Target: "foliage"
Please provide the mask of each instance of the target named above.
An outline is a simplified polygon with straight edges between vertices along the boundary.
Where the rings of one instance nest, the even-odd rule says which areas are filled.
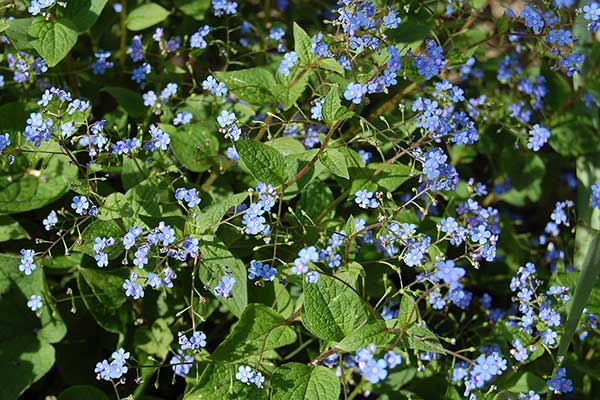
[[[219,0],[32,0],[4,2],[0,8],[0,306],[3,317],[0,333],[1,398],[116,399],[398,399],[594,399],[600,391],[598,316],[600,309],[600,129],[600,3],[595,0],[496,1],[288,0],[245,1]]]

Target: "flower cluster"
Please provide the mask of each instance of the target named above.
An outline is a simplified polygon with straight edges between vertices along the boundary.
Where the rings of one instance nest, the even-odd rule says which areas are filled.
[[[265,378],[260,371],[254,371],[251,367],[247,366],[239,366],[238,371],[235,376],[237,380],[245,384],[249,385],[254,384],[257,388],[262,389]]]
[[[97,363],[94,371],[96,374],[96,379],[101,380],[110,381],[114,379],[119,379],[129,371],[126,362],[130,357],[130,353],[125,351],[122,347],[111,354],[112,361],[109,363],[106,359]]]

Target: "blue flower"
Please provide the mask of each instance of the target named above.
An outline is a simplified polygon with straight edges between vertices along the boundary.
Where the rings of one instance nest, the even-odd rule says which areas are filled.
[[[34,261],[33,257],[35,253],[33,249],[21,249],[20,254],[21,252],[21,257],[20,261],[19,270],[26,275],[30,275],[37,267]]]
[[[165,132],[161,129],[153,124],[150,124],[150,131],[151,139],[146,143],[145,147],[151,151],[155,151],[160,150],[166,151],[170,142],[170,138],[169,134]]]
[[[320,276],[319,272],[315,271],[312,271],[307,273],[305,279],[307,283],[314,284],[318,283]]]
[[[152,107],[155,105],[158,99],[154,91],[151,90],[143,94],[143,101],[145,106]]]
[[[214,291],[215,296],[219,297],[230,298],[231,296],[231,291],[237,280],[228,273],[222,277]]]
[[[71,208],[78,214],[81,215],[85,215],[87,211],[89,208],[89,203],[87,197],[82,195],[83,196],[74,196],[72,200]]]
[[[546,128],[536,123],[529,132],[530,136],[528,142],[527,147],[534,151],[538,151],[547,142],[551,135],[550,131]]]
[[[544,26],[544,21],[539,13],[530,6],[525,6],[522,12],[521,16],[525,21],[526,26],[531,27],[535,34],[539,34]]]
[[[36,311],[42,308],[42,297],[39,295],[32,295],[27,302],[27,307],[33,311]]]
[[[111,55],[111,52],[100,49],[95,55],[96,59],[92,64],[92,71],[94,75],[102,75],[105,73],[106,69],[113,68],[114,63],[108,60]]]
[[[193,188],[189,189],[183,188],[177,188],[175,194],[175,198],[180,201],[186,201],[188,208],[192,208],[198,205],[201,201],[197,193],[197,189]]]
[[[9,145],[10,147],[11,141],[8,133],[7,133],[0,135],[0,155]]]
[[[285,54],[284,55],[283,59],[280,64],[278,70],[278,72],[284,75],[285,76],[289,76],[290,74],[290,69],[294,67],[294,66],[298,61],[298,56],[295,51],[292,51]]]
[[[558,368],[555,374],[551,379],[546,381],[547,384],[550,390],[556,394],[565,394],[569,393],[573,391],[572,380],[568,379],[566,373],[566,368]]]
[[[370,359],[362,369],[361,367],[361,373],[370,383],[375,384],[383,380],[387,377],[388,373],[386,369],[387,367],[385,360],[381,359],[380,360]]]
[[[126,296],[131,297],[135,300],[139,299],[144,297],[144,291],[141,285],[135,283],[135,279],[132,278],[131,280],[127,278],[123,284],[123,289],[125,289],[125,292]]]
[[[202,85],[203,89],[209,91],[215,95],[219,97],[223,97],[227,95],[228,90],[226,85],[222,82],[218,82],[211,74],[203,81]]]
[[[373,198],[374,193],[364,189],[355,192],[355,203],[359,205],[359,207],[366,209],[369,208],[375,208],[379,207],[379,202]]]
[[[236,117],[235,113],[231,112],[231,113],[226,110],[222,110],[217,118],[217,122],[221,128],[225,128],[232,124],[236,121]]]
[[[185,355],[181,349],[178,349],[178,353],[171,358],[170,363],[175,374],[179,376],[184,378],[188,375],[195,360],[192,355]]]
[[[57,215],[55,211],[53,209],[46,218],[44,218],[42,222],[45,228],[45,230],[49,231],[52,227],[54,227],[58,221]]]
[[[205,25],[196,32],[190,37],[190,47],[193,48],[197,48],[202,49],[206,48],[208,44],[207,43],[205,39],[205,35],[206,37],[210,32],[211,28],[207,25]]]
[[[488,242],[488,240],[492,235],[493,234],[485,229],[487,228],[483,225],[479,225],[474,229],[470,231],[471,238],[470,238],[474,243],[478,243],[482,245]]]
[[[214,15],[217,16],[229,15],[233,15],[237,13],[237,9],[238,3],[234,1],[224,0],[212,0],[212,6],[214,11]]]
[[[142,40],[143,36],[141,35],[135,35],[132,39],[131,45],[130,46],[127,50],[127,54],[129,54],[132,60],[132,61],[136,62],[142,60],[144,57],[142,44]]]
[[[344,99],[351,101],[356,104],[361,104],[362,98],[366,92],[366,87],[358,83],[351,82],[347,87],[344,93]]]

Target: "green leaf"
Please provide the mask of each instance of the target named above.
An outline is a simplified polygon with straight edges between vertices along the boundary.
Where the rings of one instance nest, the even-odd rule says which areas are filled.
[[[275,100],[272,94],[273,90],[277,85],[272,72],[261,66],[252,68],[234,71],[228,71],[214,72],[217,79],[225,83],[230,91],[243,100],[253,105],[264,105]]]
[[[124,267],[121,268],[108,270],[87,268],[80,268],[79,272],[83,277],[93,292],[98,301],[108,308],[118,308],[126,302],[122,285],[125,279],[129,278],[129,270]]]
[[[335,346],[343,352],[352,352],[357,350],[357,349],[366,347],[373,343],[378,346],[388,344],[396,335],[393,334],[387,331],[386,323],[382,320],[374,320],[361,326],[355,331],[346,337]]]
[[[148,109],[144,106],[142,98],[139,93],[123,87],[105,87],[100,90],[109,93],[128,114],[135,118],[143,119]]]
[[[39,24],[39,26],[33,25],[30,31],[36,38],[32,43],[34,48],[47,63],[50,68],[54,66],[64,59],[77,42],[78,35],[76,30],[74,30],[68,20],[60,20],[58,21],[50,21]]]
[[[97,218],[102,221],[111,221],[115,219],[122,218],[130,218],[134,216],[134,211],[131,206],[127,198],[123,193],[115,192],[106,197],[106,199],[104,203],[100,209],[100,212]]]
[[[293,329],[289,327],[284,318],[271,308],[261,304],[249,304],[240,317],[239,321],[234,325],[229,334],[225,339],[215,350],[212,354],[211,358],[220,362],[234,362],[254,360],[257,358],[264,357],[265,352],[293,343],[296,339],[296,335]]]
[[[326,97],[322,107],[322,116],[325,123],[329,126],[333,126],[336,122],[345,120],[351,117],[354,114],[344,106],[343,106],[339,97],[339,91],[338,87],[333,87],[329,92]]]
[[[494,400],[519,400],[520,398],[518,393],[514,393],[506,391],[503,391],[499,393],[494,397]]]
[[[18,160],[13,168],[5,168],[0,174],[1,181],[0,186],[0,215],[5,215],[33,210],[40,208],[55,201],[68,191],[68,182],[77,176],[77,168],[71,164],[66,156],[52,156],[44,167],[36,168],[32,164],[37,160],[33,160],[29,164],[28,158],[22,157],[24,161]],[[9,175],[13,179],[6,179]]]
[[[298,209],[304,211],[310,218],[315,219],[333,202],[334,198],[331,189],[324,183],[316,179],[302,190],[300,200],[298,204]]]
[[[153,322],[151,327],[143,326],[135,330],[134,341],[136,350],[140,350],[149,355],[153,355],[159,357],[159,359],[164,360],[169,352],[171,342],[173,341],[173,335],[167,323],[164,319],[157,319]]]
[[[295,72],[286,77],[280,74],[278,76],[278,84],[272,88],[273,95],[281,102],[284,110],[289,110],[297,101],[306,89],[313,72],[310,70],[297,68]]]
[[[320,366],[313,366],[297,363],[287,363],[277,368],[273,373],[271,383],[273,388],[272,395],[272,400],[338,400],[340,393],[340,382],[334,371],[334,370]]]
[[[247,197],[248,195],[247,191],[229,196],[225,199],[210,205],[203,210],[197,213],[198,217],[190,221],[191,233],[195,234],[195,235],[207,233],[216,230],[217,225],[228,211],[232,207],[239,206]]]
[[[261,142],[251,140],[241,139],[235,145],[241,160],[245,166],[255,178],[257,180],[268,184],[279,185],[284,183],[288,180],[288,175],[286,169],[286,165],[284,157],[274,148]]]
[[[2,18],[1,20],[0,18],[0,33],[4,32],[9,28],[9,24],[7,19],[6,18]]]
[[[213,236],[206,235],[200,239],[200,251],[202,255],[204,266],[199,269],[200,278],[204,284],[208,284],[213,288],[217,286],[220,279],[226,271],[230,272],[236,281],[231,292],[233,296],[230,298],[218,297],[218,300],[230,310],[235,316],[240,317],[248,304],[247,281],[246,267],[244,263],[238,259],[234,257],[224,244]]]
[[[312,44],[312,40],[304,30],[294,21],[293,27],[294,49],[302,65],[306,65],[311,63],[315,59],[315,55],[311,51]]]
[[[2,374],[2,385],[0,385],[0,399],[16,399],[32,384],[38,380],[50,370],[55,360],[55,351],[51,343],[59,342],[66,335],[66,328],[60,316],[48,298],[44,297],[46,283],[43,271],[39,264],[37,269],[31,275],[26,276],[17,269],[21,258],[16,255],[0,254],[0,312],[3,316],[2,327],[0,331],[0,374]],[[40,318],[26,306],[27,302],[32,295],[42,295],[43,307],[39,310]]]
[[[68,388],[61,392],[59,396],[58,395],[58,400],[81,400],[85,399],[96,400],[109,400],[109,397],[101,390],[93,386],[87,385],[76,385]]]
[[[204,20],[206,12],[210,7],[210,0],[175,0],[175,6],[181,10],[185,14],[197,20]]]
[[[177,159],[188,169],[194,172],[203,172],[209,169],[213,166],[218,151],[219,143],[216,134],[201,124],[192,124],[177,128],[171,129],[165,126],[165,130],[171,135],[171,147]]]
[[[95,23],[102,12],[108,0],[80,0],[78,1],[72,1],[67,3],[67,7],[65,11],[65,17],[70,20],[75,30],[80,33],[88,31]]]
[[[344,75],[344,70],[342,66],[338,63],[336,59],[332,58],[327,58],[323,59],[319,59],[318,62],[318,66],[323,69],[333,72],[334,72],[340,75]]]
[[[411,177],[411,173],[412,169],[408,166],[396,163],[384,166],[383,163],[370,163],[366,168],[362,167],[348,167],[350,177],[352,175],[351,194],[361,189],[370,187],[374,190],[378,189],[387,192],[393,192]],[[378,175],[373,175],[378,171]]]
[[[119,278],[109,271],[97,271],[90,269],[80,268],[77,277],[77,285],[82,298],[87,308],[99,325],[108,331],[116,333],[125,333],[130,319],[128,307],[124,304],[125,300],[124,292],[122,292],[122,284],[124,281],[124,277]],[[117,289],[121,289],[120,295],[115,294]],[[111,284],[120,286],[112,287],[107,286]],[[118,303],[121,307],[114,307]],[[92,281],[88,283],[88,278]]]
[[[7,216],[0,216],[0,242],[21,239],[29,237],[28,233],[24,230],[18,222],[12,218]]]
[[[8,28],[6,31],[6,36],[10,39],[12,44],[19,50],[28,50],[33,49],[32,44],[30,40],[31,38],[28,33],[29,29],[32,25],[38,18],[20,18],[16,19],[8,20]]]
[[[550,140],[550,144],[553,149],[562,155],[570,157],[576,157],[589,154],[598,153],[600,150],[600,141],[597,136],[598,128],[589,112],[583,105],[579,105],[557,116],[550,128],[552,134]]]
[[[424,327],[417,325],[413,325],[407,330],[408,338],[408,342],[410,347],[414,349],[431,352],[438,353],[443,353],[443,348],[439,340],[435,334],[428,329]]]
[[[347,166],[345,157],[339,150],[335,149],[328,149],[319,157],[319,161],[333,174],[346,179],[350,179]]]
[[[302,318],[303,325],[312,333],[320,338],[338,342],[342,340],[367,323],[371,312],[368,307],[354,290],[344,282],[326,275],[321,275],[317,284],[304,283],[304,300]]]
[[[126,24],[127,29],[134,31],[140,31],[164,21],[170,14],[168,10],[155,3],[147,3],[149,4],[144,4],[134,9],[127,15]]]
[[[109,238],[111,237],[116,240],[114,245],[106,248],[106,252],[111,260],[121,253],[123,249],[119,240],[124,233],[116,222],[113,220],[104,221],[100,220],[96,220],[89,224],[82,233],[81,238],[81,243],[77,243],[74,247],[74,251],[82,252],[92,257],[97,253],[93,248],[96,238],[100,237]]]
[[[268,391],[264,389],[260,389],[253,385],[246,385],[235,379],[238,366],[226,364],[208,364],[199,379],[195,381],[192,379],[188,380],[186,391],[183,397],[184,400],[208,400],[217,399],[230,400],[241,399],[264,400],[268,399]]]
[[[600,232],[599,227],[600,221],[598,217],[599,210],[592,208],[590,197],[592,184],[600,180],[600,167],[591,159],[580,158],[577,162],[578,188],[578,197],[577,201],[579,222],[576,229],[576,259],[582,264],[575,264],[580,270],[579,278],[571,303],[564,331],[560,341],[558,355],[562,357],[566,355],[576,329],[579,325],[579,321],[600,273]]]

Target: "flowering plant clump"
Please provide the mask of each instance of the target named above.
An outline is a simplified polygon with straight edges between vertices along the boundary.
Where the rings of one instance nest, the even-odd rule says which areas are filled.
[[[6,0],[0,8],[0,306],[1,399],[337,399],[597,399],[600,392],[599,350],[600,264],[600,3],[596,0],[501,1],[497,0],[394,1],[390,0],[169,0]]]

